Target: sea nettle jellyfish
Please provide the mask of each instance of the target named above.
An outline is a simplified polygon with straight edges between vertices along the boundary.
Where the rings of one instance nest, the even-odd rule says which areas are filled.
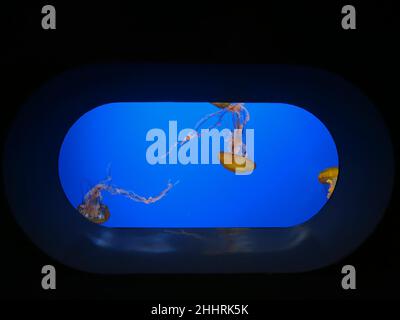
[[[211,122],[211,125],[206,128],[210,130],[220,126],[225,116],[230,115],[232,116],[233,134],[230,142],[231,150],[227,152],[225,151],[219,153],[219,159],[222,166],[226,169],[235,173],[243,174],[252,172],[256,166],[254,162],[247,157],[245,127],[250,119],[250,115],[243,103],[217,102],[212,104],[220,109],[220,110],[205,116],[198,121],[194,129],[197,136],[201,136],[200,131],[205,125],[207,123]],[[188,136],[186,140],[181,143],[183,144],[192,138],[192,136]]]
[[[256,167],[254,162],[247,157],[246,147],[245,138],[246,140],[245,130],[245,126],[250,119],[250,115],[247,109],[245,108],[244,103],[233,103],[221,102],[219,103],[211,103],[215,106],[221,109],[220,114],[221,119],[228,113],[232,115],[233,133],[231,144],[231,152],[220,152],[219,157],[222,166],[228,170],[240,174],[252,172]]]
[[[86,193],[82,202],[77,208],[80,213],[89,220],[97,224],[101,224],[107,221],[110,216],[109,208],[103,202],[102,192],[107,192],[112,195],[120,195],[136,202],[140,202],[146,204],[151,204],[161,200],[171,189],[175,185],[168,181],[167,187],[161,191],[157,196],[147,198],[139,195],[131,191],[128,191],[110,184],[111,180],[111,176],[108,176],[106,179],[100,182],[93,187]]]
[[[255,164],[248,156],[246,148],[246,141],[245,126],[250,119],[250,115],[243,103],[214,102],[216,103],[210,103],[220,109],[213,113],[206,115],[197,122],[192,132],[182,141],[176,142],[166,153],[161,156],[161,158],[167,157],[175,148],[180,147],[187,143],[195,137],[201,138],[202,134],[201,131],[204,129],[212,130],[222,125],[222,121],[226,115],[232,115],[232,134],[229,142],[230,150],[219,153],[219,159],[222,166],[228,170],[238,174],[247,174],[252,172],[256,168]]]
[[[338,176],[339,171],[337,167],[331,167],[324,170],[319,174],[318,178],[319,182],[323,184],[327,184],[329,186],[327,196],[328,200],[330,198],[335,188]]]

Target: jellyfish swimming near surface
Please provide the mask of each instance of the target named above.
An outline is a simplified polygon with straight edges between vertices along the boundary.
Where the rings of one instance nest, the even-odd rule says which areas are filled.
[[[232,114],[233,130],[233,134],[231,143],[231,152],[220,152],[219,155],[220,162],[223,167],[228,170],[235,173],[241,173],[252,172],[256,166],[254,162],[247,157],[246,142],[245,127],[250,118],[249,112],[243,103],[233,103],[222,102],[218,103],[211,103],[222,110],[216,125],[218,125],[224,116],[228,113]],[[210,116],[206,116],[200,123],[208,120]]]
[[[329,185],[327,196],[328,200],[330,198],[335,188],[337,181],[339,171],[337,167],[331,167],[324,170],[318,175],[318,179],[320,183]]]
[[[178,142],[165,154],[161,157],[166,157],[174,148],[182,146],[193,138],[196,137],[201,137],[201,129],[206,129],[211,130],[221,125],[225,116],[229,114],[232,115],[233,133],[229,143],[231,150],[228,152],[222,150],[219,154],[219,159],[222,166],[229,171],[236,173],[245,173],[252,172],[256,166],[254,162],[247,157],[245,127],[250,119],[250,114],[249,112],[243,103],[217,102],[210,103],[220,109],[214,113],[208,114],[199,120],[196,124],[192,133],[187,136],[183,141]],[[204,126],[216,117],[216,121],[212,122],[210,126]]]
[[[100,182],[93,187],[86,193],[82,202],[77,208],[80,213],[89,220],[97,224],[101,224],[107,221],[110,217],[110,212],[108,207],[103,202],[102,192],[107,192],[111,195],[121,195],[136,202],[140,202],[146,204],[151,204],[157,202],[167,195],[167,194],[178,182],[174,184],[169,181],[166,188],[162,190],[159,194],[153,197],[151,196],[147,198],[139,195],[135,193],[110,184],[112,179],[110,174],[106,179]]]

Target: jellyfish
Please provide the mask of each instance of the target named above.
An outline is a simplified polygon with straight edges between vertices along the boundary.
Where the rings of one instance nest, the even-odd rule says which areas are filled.
[[[89,220],[97,224],[101,224],[107,221],[110,216],[109,208],[103,202],[102,192],[107,192],[111,195],[121,195],[136,202],[140,202],[146,204],[151,204],[157,202],[167,195],[167,194],[178,182],[173,184],[169,181],[166,188],[165,188],[157,195],[153,197],[151,196],[147,198],[139,195],[135,193],[110,184],[112,179],[110,174],[106,179],[100,182],[93,187],[86,193],[82,202],[77,208],[80,213]]]
[[[328,200],[330,198],[335,188],[338,176],[339,171],[337,167],[331,167],[324,170],[318,175],[318,179],[320,183],[329,185],[327,196]]]
[[[201,137],[201,129],[204,128],[205,124],[216,118],[216,121],[212,122],[206,129],[211,130],[221,125],[225,115],[232,114],[233,134],[229,143],[231,147],[230,152],[219,152],[219,158],[220,162],[224,168],[235,173],[241,173],[252,172],[256,166],[254,162],[250,160],[247,156],[244,130],[247,123],[250,119],[250,115],[243,103],[216,102],[211,104],[221,109],[213,113],[206,115],[197,122],[192,133],[187,136],[183,141],[178,142],[172,146],[170,150],[162,156],[162,158],[166,157],[174,148],[182,146],[193,138],[196,137]]]
[[[102,192],[108,188],[108,184],[111,180],[111,176],[108,176],[106,179],[100,182],[90,189],[85,195],[81,204],[77,208],[80,213],[89,220],[100,225],[108,220],[110,216],[110,212],[108,207],[102,202]]]
[[[211,103],[215,106],[222,109],[221,118],[228,112],[232,114],[233,129],[233,134],[231,143],[231,152],[220,152],[219,155],[220,162],[223,167],[228,170],[235,173],[241,173],[252,172],[256,166],[254,162],[247,157],[245,137],[244,130],[247,123],[250,119],[250,115],[247,109],[245,108],[244,103],[230,103],[223,102],[219,103]]]

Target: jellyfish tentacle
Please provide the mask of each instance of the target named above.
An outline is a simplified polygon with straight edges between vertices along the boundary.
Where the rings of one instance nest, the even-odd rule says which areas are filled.
[[[196,124],[194,128],[194,133],[187,136],[185,140],[179,141],[173,144],[166,153],[160,156],[161,160],[167,157],[175,148],[183,146],[185,144],[190,141],[193,137],[197,136],[198,137],[202,135],[199,132],[199,128],[206,122],[210,119],[215,116],[220,115],[216,123],[207,129],[213,129],[219,125],[227,111],[226,112],[225,108],[214,113],[209,114],[200,119]]]
[[[131,200],[147,204],[154,203],[162,199],[167,194],[169,190],[171,190],[174,185],[170,182],[168,182],[167,187],[162,190],[159,194],[153,197],[151,196],[147,198],[139,195],[134,192],[125,190],[121,188],[113,186],[109,186],[107,190],[110,194],[115,195],[121,195]]]
[[[246,107],[245,108],[244,103],[241,107],[241,109],[242,117],[244,118],[242,122],[244,128],[244,126],[248,123],[246,122],[250,121],[250,114]]]
[[[218,119],[217,123],[210,127],[209,129],[214,128],[218,125],[216,124],[221,121],[223,117],[227,112],[227,110],[223,109],[220,110],[214,113],[209,114],[200,119],[196,124],[194,128],[195,131],[198,132],[199,128],[207,121],[213,117],[219,115],[221,116]]]

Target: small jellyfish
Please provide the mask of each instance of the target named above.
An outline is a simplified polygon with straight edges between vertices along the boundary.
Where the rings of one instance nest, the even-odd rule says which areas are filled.
[[[82,202],[77,208],[80,213],[89,220],[97,224],[101,224],[107,221],[110,217],[110,212],[108,207],[103,202],[102,192],[106,191],[111,195],[121,195],[131,200],[147,204],[152,204],[162,199],[177,182],[174,184],[168,181],[167,187],[161,191],[157,196],[146,198],[135,193],[110,184],[111,180],[111,174],[106,179],[100,182],[93,187],[86,193]]]
[[[318,179],[320,183],[329,185],[327,196],[328,200],[330,198],[335,188],[338,176],[339,171],[337,167],[331,167],[324,170],[318,175]]]

